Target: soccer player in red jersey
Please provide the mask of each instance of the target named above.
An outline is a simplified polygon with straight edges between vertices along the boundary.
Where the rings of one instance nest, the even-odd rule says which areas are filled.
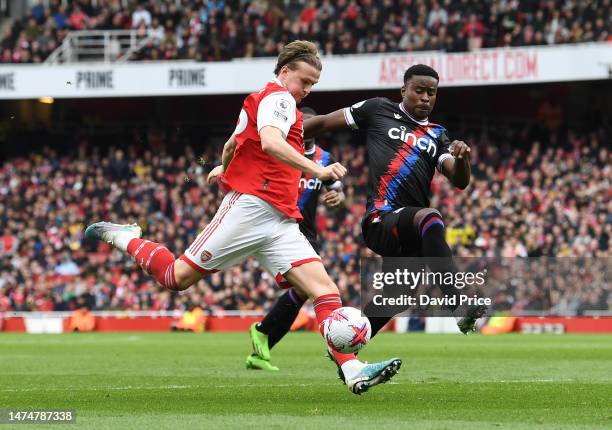
[[[322,323],[332,311],[342,306],[338,288],[328,275],[319,257],[297,226],[302,217],[297,205],[299,180],[303,172],[324,181],[336,180],[345,175],[346,169],[338,163],[323,167],[304,156],[304,146],[302,114],[295,108],[310,92],[319,79],[322,66],[315,44],[305,41],[295,41],[283,47],[274,70],[276,77],[261,90],[246,97],[240,112],[236,129],[224,146],[221,166],[215,167],[220,182],[228,191],[212,221],[178,259],[162,244],[140,239],[141,229],[136,225],[125,225],[103,222],[92,224],[86,230],[86,236],[104,241],[132,256],[142,269],[154,276],[159,283],[172,290],[183,290],[194,284],[207,274],[235,265],[252,255],[274,275],[281,287],[291,285],[305,296],[313,299],[316,316],[322,331]],[[401,360],[396,358],[373,364],[362,363],[354,355],[333,352],[336,361],[344,372],[346,384],[353,393],[361,394],[373,386],[387,381],[399,371]]]
[[[289,288],[277,301],[261,321],[252,325],[249,332],[253,351],[246,359],[246,367],[250,369],[267,370],[278,370],[278,367],[271,364],[271,350],[284,336],[291,328],[307,298],[302,296],[292,288]],[[323,182],[316,178],[303,174],[299,182],[298,207],[303,217],[303,221],[299,225],[300,230],[310,243],[315,251],[320,255],[320,245],[317,232],[316,223],[318,203],[321,199],[330,208],[343,204],[345,199],[341,181],[331,181]],[[305,140],[305,156],[321,166],[326,166],[335,163],[333,156],[315,143],[316,138]],[[312,108],[302,107],[303,121],[313,117],[317,114]],[[209,183],[212,178],[209,174]]]

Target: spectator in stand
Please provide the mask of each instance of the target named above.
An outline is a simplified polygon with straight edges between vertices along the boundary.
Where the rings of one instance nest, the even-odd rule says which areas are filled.
[[[103,29],[116,30],[134,29],[152,38],[154,50],[149,44],[131,58],[135,61],[166,59],[195,59],[203,61],[218,61],[241,57],[278,55],[278,47],[298,38],[312,39],[327,55],[428,50],[455,52],[494,47],[612,41],[611,0],[580,2],[575,0],[546,2],[536,8],[536,3],[516,0],[500,2],[467,2],[459,0],[380,0],[344,0],[333,2],[329,0],[255,1],[208,1],[184,0],[178,4],[174,1],[149,0],[130,2],[128,7],[114,0],[98,0],[94,7],[90,1],[80,0],[65,5],[53,2],[48,6],[38,2],[21,20],[14,21],[10,32],[2,41],[2,62],[27,62],[42,61],[62,42],[67,30]],[[32,44],[48,30],[45,43]]]
[[[485,32],[485,28],[481,21],[480,21],[475,13],[471,13],[468,20],[465,24],[462,31],[463,35],[467,38],[468,51],[472,51],[480,49],[482,46],[483,40],[483,36]]]
[[[68,22],[69,26],[73,29],[77,31],[85,29],[87,25],[88,17],[83,11],[77,3],[73,9],[72,13],[69,15]]]
[[[145,27],[147,28],[151,27],[152,21],[151,13],[147,9],[146,10],[141,2],[136,7],[136,8],[132,14],[131,25],[132,28],[138,28],[141,23],[144,23]]]
[[[433,0],[432,5],[427,18],[427,28],[434,33],[442,26],[446,26],[448,23],[448,15],[446,9],[442,8],[437,0]]]

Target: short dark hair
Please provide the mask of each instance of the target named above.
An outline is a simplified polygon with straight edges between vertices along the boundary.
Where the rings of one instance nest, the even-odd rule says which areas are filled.
[[[315,116],[317,115],[316,111],[312,108],[308,107],[301,107],[300,110],[302,113],[303,114],[307,114]]]
[[[315,44],[309,41],[301,40],[296,40],[284,46],[281,51],[278,57],[276,66],[273,74],[278,75],[282,67],[286,65],[292,70],[297,69],[297,63],[301,61],[311,65],[321,72],[322,66],[317,47]]]
[[[439,81],[439,76],[437,72],[431,67],[423,64],[414,65],[407,69],[404,75],[404,84],[408,81],[414,76],[429,76],[434,78]]]

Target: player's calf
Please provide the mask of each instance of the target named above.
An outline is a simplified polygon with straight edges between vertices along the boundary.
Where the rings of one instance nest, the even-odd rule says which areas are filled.
[[[302,297],[299,293],[290,287],[277,301],[272,308],[266,315],[261,322],[256,325],[254,330],[256,330],[267,336],[267,343],[270,350],[281,340],[290,329],[292,325],[295,321],[302,307],[306,300],[306,297]],[[251,335],[252,340],[257,337]]]
[[[443,273],[450,272],[455,273],[457,269],[453,260],[451,250],[445,239],[445,226],[442,216],[437,210],[430,208],[425,208],[416,213],[414,220],[414,226],[421,239],[422,247],[421,251],[423,256],[428,257],[443,257],[441,258],[435,258],[428,262],[432,270]],[[456,315],[457,325],[462,333],[467,334],[475,330],[475,325],[477,320],[486,314],[487,306],[477,305],[465,307],[449,306],[450,310]],[[444,294],[450,297],[457,296],[459,291],[453,286],[449,285],[439,285]]]
[[[142,232],[140,227],[136,224],[124,225],[107,222],[98,222],[87,227],[85,234],[86,238],[101,240],[122,251],[129,253],[143,270],[154,277],[162,285],[173,290],[181,290],[187,288],[199,279],[199,273],[180,260],[176,260],[173,254],[163,245],[140,238]]]

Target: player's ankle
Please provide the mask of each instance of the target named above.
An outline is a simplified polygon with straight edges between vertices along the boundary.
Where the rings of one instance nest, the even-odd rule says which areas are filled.
[[[127,252],[129,243],[134,239],[136,239],[139,237],[135,234],[130,232],[118,232],[113,240],[113,246],[118,249],[124,252]]]
[[[364,368],[365,364],[355,358],[356,359],[349,360],[342,364],[341,368],[346,380],[352,379]]]

